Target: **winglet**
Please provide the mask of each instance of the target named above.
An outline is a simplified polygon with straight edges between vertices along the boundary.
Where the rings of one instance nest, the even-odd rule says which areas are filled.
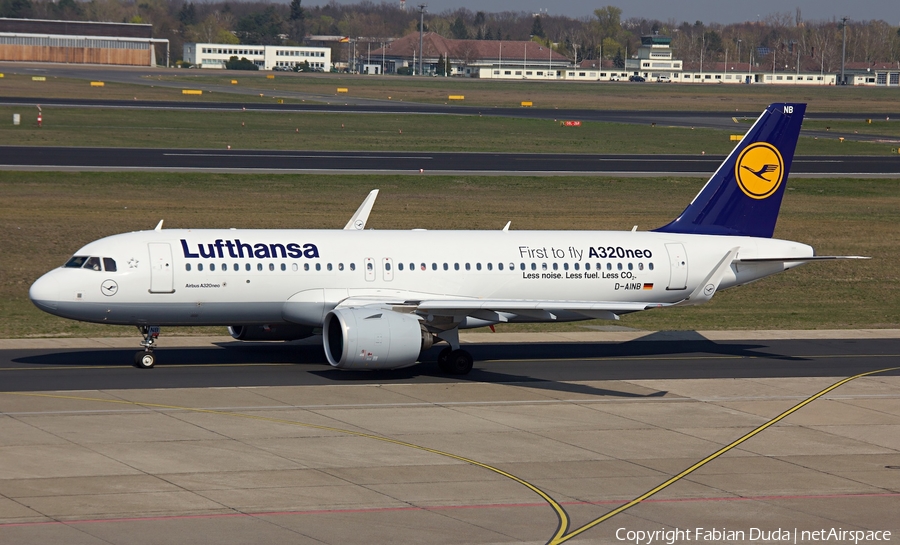
[[[369,194],[348,222],[343,229],[346,230],[362,230],[364,229],[370,213],[373,207],[379,191],[378,189],[374,189]]]
[[[156,226],[154,229],[154,231],[160,231],[162,230],[163,222],[165,220],[160,220],[160,221]]]

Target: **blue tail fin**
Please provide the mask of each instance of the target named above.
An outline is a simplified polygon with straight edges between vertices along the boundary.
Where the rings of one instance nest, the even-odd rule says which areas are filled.
[[[655,231],[671,233],[752,236],[769,238],[773,234],[805,111],[806,104],[774,103],[767,108],[699,193],[677,219]]]

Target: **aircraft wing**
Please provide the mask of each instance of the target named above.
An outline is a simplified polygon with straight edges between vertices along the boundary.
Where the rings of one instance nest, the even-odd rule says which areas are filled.
[[[457,323],[469,316],[490,321],[504,322],[508,320],[507,314],[545,320],[554,320],[559,313],[574,313],[590,318],[617,320],[620,314],[641,311],[653,308],[672,306],[673,303],[653,302],[619,302],[527,300],[478,299],[459,298],[399,301],[386,299],[380,301],[367,298],[350,298],[341,302],[340,307],[373,306],[411,311],[426,317],[448,317]]]

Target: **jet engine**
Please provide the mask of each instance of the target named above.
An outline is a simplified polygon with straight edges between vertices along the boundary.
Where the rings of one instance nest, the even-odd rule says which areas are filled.
[[[244,341],[287,341],[301,339],[309,337],[313,335],[313,327],[294,324],[282,323],[277,324],[255,325],[237,325],[228,327],[229,334],[236,339]]]
[[[395,369],[413,365],[417,360],[421,352],[431,347],[434,339],[433,335],[425,330],[417,316],[383,309],[351,308],[340,308],[328,312],[324,319],[323,337],[326,356],[332,366],[343,369]]]

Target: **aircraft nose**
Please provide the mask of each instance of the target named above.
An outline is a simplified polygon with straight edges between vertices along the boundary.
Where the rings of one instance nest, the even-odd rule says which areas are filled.
[[[29,292],[29,297],[34,304],[39,308],[46,311],[53,311],[57,309],[60,291],[58,283],[51,272],[42,276],[31,285]]]

